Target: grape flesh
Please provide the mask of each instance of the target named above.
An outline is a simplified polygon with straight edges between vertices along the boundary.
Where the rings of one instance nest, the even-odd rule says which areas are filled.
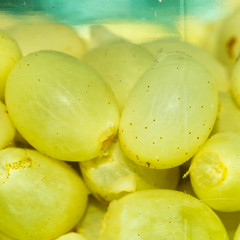
[[[214,135],[208,140],[200,151],[193,158],[190,168],[190,175],[191,181],[194,191],[198,197],[212,208],[220,211],[227,212],[240,211],[240,194],[239,196],[240,189],[239,178],[240,170],[239,163],[240,149],[239,145],[240,139],[240,134],[232,132],[225,132],[223,133],[218,133]]]

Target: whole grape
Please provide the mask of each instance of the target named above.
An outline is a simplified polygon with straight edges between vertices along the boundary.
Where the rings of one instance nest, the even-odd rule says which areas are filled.
[[[105,148],[116,133],[118,128],[119,114],[117,104],[112,92],[99,75],[92,69],[84,63],[74,57],[55,51],[39,51],[31,54],[22,58],[14,68],[9,77],[6,88],[6,102],[10,117],[15,126],[21,135],[34,147],[45,154],[60,160],[80,161],[87,160],[95,157]]]

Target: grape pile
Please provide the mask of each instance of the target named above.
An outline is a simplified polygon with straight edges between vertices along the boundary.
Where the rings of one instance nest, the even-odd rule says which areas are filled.
[[[87,30],[81,26],[73,28],[48,19],[31,17],[21,20],[8,16],[0,16],[0,124],[0,240],[160,240],[240,240],[240,131],[240,9],[219,22],[211,23],[211,27],[206,27],[200,42],[191,35],[190,42],[171,37],[170,31],[160,27],[149,26],[148,34],[136,34],[147,29],[129,23],[129,29],[135,29],[136,33],[116,31],[117,25],[102,25],[88,26]],[[211,34],[211,45],[207,46],[203,38]],[[157,35],[152,29],[161,31]]]

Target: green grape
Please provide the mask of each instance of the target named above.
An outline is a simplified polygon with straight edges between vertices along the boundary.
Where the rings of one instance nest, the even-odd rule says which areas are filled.
[[[240,8],[239,8],[226,19],[223,22],[218,35],[217,48],[218,49],[217,53],[217,57],[223,62],[230,72],[234,64],[240,53],[240,31],[239,33],[240,25]]]
[[[74,31],[74,29],[69,26],[61,24],[50,22],[37,20],[30,22],[23,22],[15,25],[7,30],[10,35],[17,41],[24,55],[28,55],[30,53],[41,50],[54,50],[62,52],[73,56],[79,58],[81,58],[83,54],[87,51],[87,46],[83,39]]]
[[[0,151],[0,231],[10,237],[20,240],[49,240],[57,237],[72,229],[77,224],[84,213],[87,202],[87,191],[83,182],[76,172],[64,162],[51,159],[41,154],[34,150],[30,150],[17,148],[7,148]]]
[[[0,240],[14,240],[14,239],[9,237],[5,235],[0,232]]]
[[[128,239],[135,240],[157,240],[161,239],[172,240],[197,240],[201,239],[222,240],[229,240],[225,229],[222,223],[215,213],[205,204],[196,198],[178,191],[170,190],[158,190],[145,190],[129,194],[118,200],[111,202],[102,223],[100,234],[98,240],[124,240]]]
[[[224,133],[218,133],[214,135],[209,139],[198,153],[194,156],[189,170],[191,181],[194,191],[199,198],[214,209],[225,212],[240,211],[240,178],[239,180],[240,168],[239,162],[240,160],[240,149],[239,145],[240,139],[240,133],[226,132]]]
[[[146,167],[136,164],[129,159],[126,156],[121,149],[118,141],[116,141],[100,156],[92,160],[81,162],[80,164],[82,175],[89,190],[93,193],[95,197],[102,201],[107,203],[115,199],[117,199],[127,194],[127,193],[134,192],[138,190],[152,188],[172,188],[174,189],[177,185],[179,178],[179,168],[163,169],[160,170],[156,169],[150,169]]]
[[[154,58],[147,50],[137,45],[128,42],[122,41],[118,41],[116,42],[110,43],[94,49],[84,55],[83,60],[95,69],[105,80],[109,85],[113,91],[115,95],[119,105],[120,109],[122,109],[134,85],[145,71],[153,65]]]
[[[10,120],[8,116],[7,110],[5,105],[0,101],[0,150],[7,146],[13,141],[15,134],[15,129]]]
[[[119,114],[116,101],[111,91],[100,76],[92,69],[84,63],[73,57],[59,52],[51,51],[40,51],[24,57],[17,64],[11,73],[7,82],[6,91],[6,102],[10,117],[20,134],[35,148],[47,155],[60,160],[80,161],[94,158],[106,147],[108,143],[117,131],[119,119]]]
[[[18,60],[22,57],[21,52],[17,44],[11,37],[0,31],[0,101],[4,101],[4,94],[6,82],[9,74],[12,69]]]
[[[122,40],[122,38],[117,36],[106,29],[104,26],[100,25],[92,25],[90,29],[90,35],[91,47],[94,48],[99,47],[104,44],[109,43],[116,41]]]
[[[240,224],[239,224],[234,236],[234,240],[240,240]]]
[[[212,76],[203,65],[183,53],[168,53],[160,56],[157,63],[153,67],[147,71],[137,83],[131,93],[124,109],[120,120],[119,137],[122,148],[129,158],[137,163],[148,167],[161,169],[174,167],[180,165],[190,159],[199,149],[209,136],[215,121],[217,113],[218,101],[216,86]]]
[[[234,100],[231,93],[224,92],[220,92],[219,95],[219,104],[217,118],[213,129],[211,133],[212,134],[214,134],[220,132],[225,132],[229,131],[234,132],[240,132],[240,109],[239,107]]]
[[[240,57],[236,62],[233,68],[232,75],[232,93],[234,98],[238,105],[239,107],[240,105]]]
[[[100,229],[101,222],[107,210],[107,206],[102,204],[99,202],[94,198],[90,196],[89,199],[87,208],[85,214],[81,220],[76,226],[75,228],[78,233],[86,237],[87,240],[96,240],[98,237]]]
[[[85,238],[85,237],[78,233],[72,232],[65,234],[55,240],[89,240]]]
[[[164,51],[165,52],[174,52],[174,51],[178,52],[180,51],[192,57],[204,65],[209,71],[213,76],[216,82],[218,90],[221,91],[225,92],[230,90],[230,83],[228,74],[225,68],[214,58],[204,50],[192,44],[187,42],[183,42],[175,38],[163,38],[165,39],[161,39],[147,43],[143,44],[143,46],[153,54],[156,56],[160,53]]]

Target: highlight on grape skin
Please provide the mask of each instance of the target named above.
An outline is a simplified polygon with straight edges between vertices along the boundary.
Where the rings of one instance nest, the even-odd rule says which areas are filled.
[[[115,199],[118,199],[129,193],[145,189],[157,188],[168,189],[175,189],[178,183],[179,177],[179,167],[168,169],[151,169],[137,164],[128,159],[121,149],[121,148],[117,139],[116,142],[111,143],[109,147],[103,154],[92,160],[81,162],[80,163],[81,172],[84,179],[89,190],[93,193],[96,198],[105,203],[108,203]]]
[[[174,240],[185,240],[187,239],[198,240],[201,235],[201,239],[224,240],[229,240],[225,229],[221,221],[215,213],[205,204],[201,201],[187,194],[172,190],[158,190],[144,190],[129,194],[118,200],[111,202],[105,217],[102,223],[100,234],[98,240],[108,240],[113,239],[117,240],[134,239],[145,239],[158,240],[160,235],[163,239]]]
[[[111,90],[96,72],[78,59],[62,53],[53,51],[40,51],[29,55],[22,58],[14,68],[9,77],[6,88],[6,103],[10,117],[16,128],[25,139],[34,147],[45,154],[60,160],[79,161],[87,160],[96,157],[105,148],[116,133],[118,127],[119,117],[119,113],[116,101]]]
[[[239,178],[240,170],[239,163],[240,149],[239,145],[240,139],[240,133],[226,132],[224,133],[218,133],[214,135],[207,141],[203,147],[194,157],[189,170],[191,181],[194,191],[198,197],[212,208],[220,211],[227,212],[240,211],[240,200],[239,191],[240,193]]]
[[[207,139],[213,127],[217,114],[218,101],[216,85],[212,76],[203,65],[182,53],[168,53],[160,56],[158,60],[153,67],[144,73],[142,77],[136,84],[133,89],[123,110],[120,121],[119,136],[121,147],[128,157],[137,163],[148,167],[161,169],[174,167],[180,165],[190,159],[200,148]]]
[[[78,222],[83,215],[87,204],[87,190],[80,176],[64,162],[48,158],[34,150],[30,150],[17,148],[7,148],[0,151],[0,197],[1,201],[0,208],[0,232],[14,239],[25,240],[36,239],[52,239],[57,237],[72,229]]]

